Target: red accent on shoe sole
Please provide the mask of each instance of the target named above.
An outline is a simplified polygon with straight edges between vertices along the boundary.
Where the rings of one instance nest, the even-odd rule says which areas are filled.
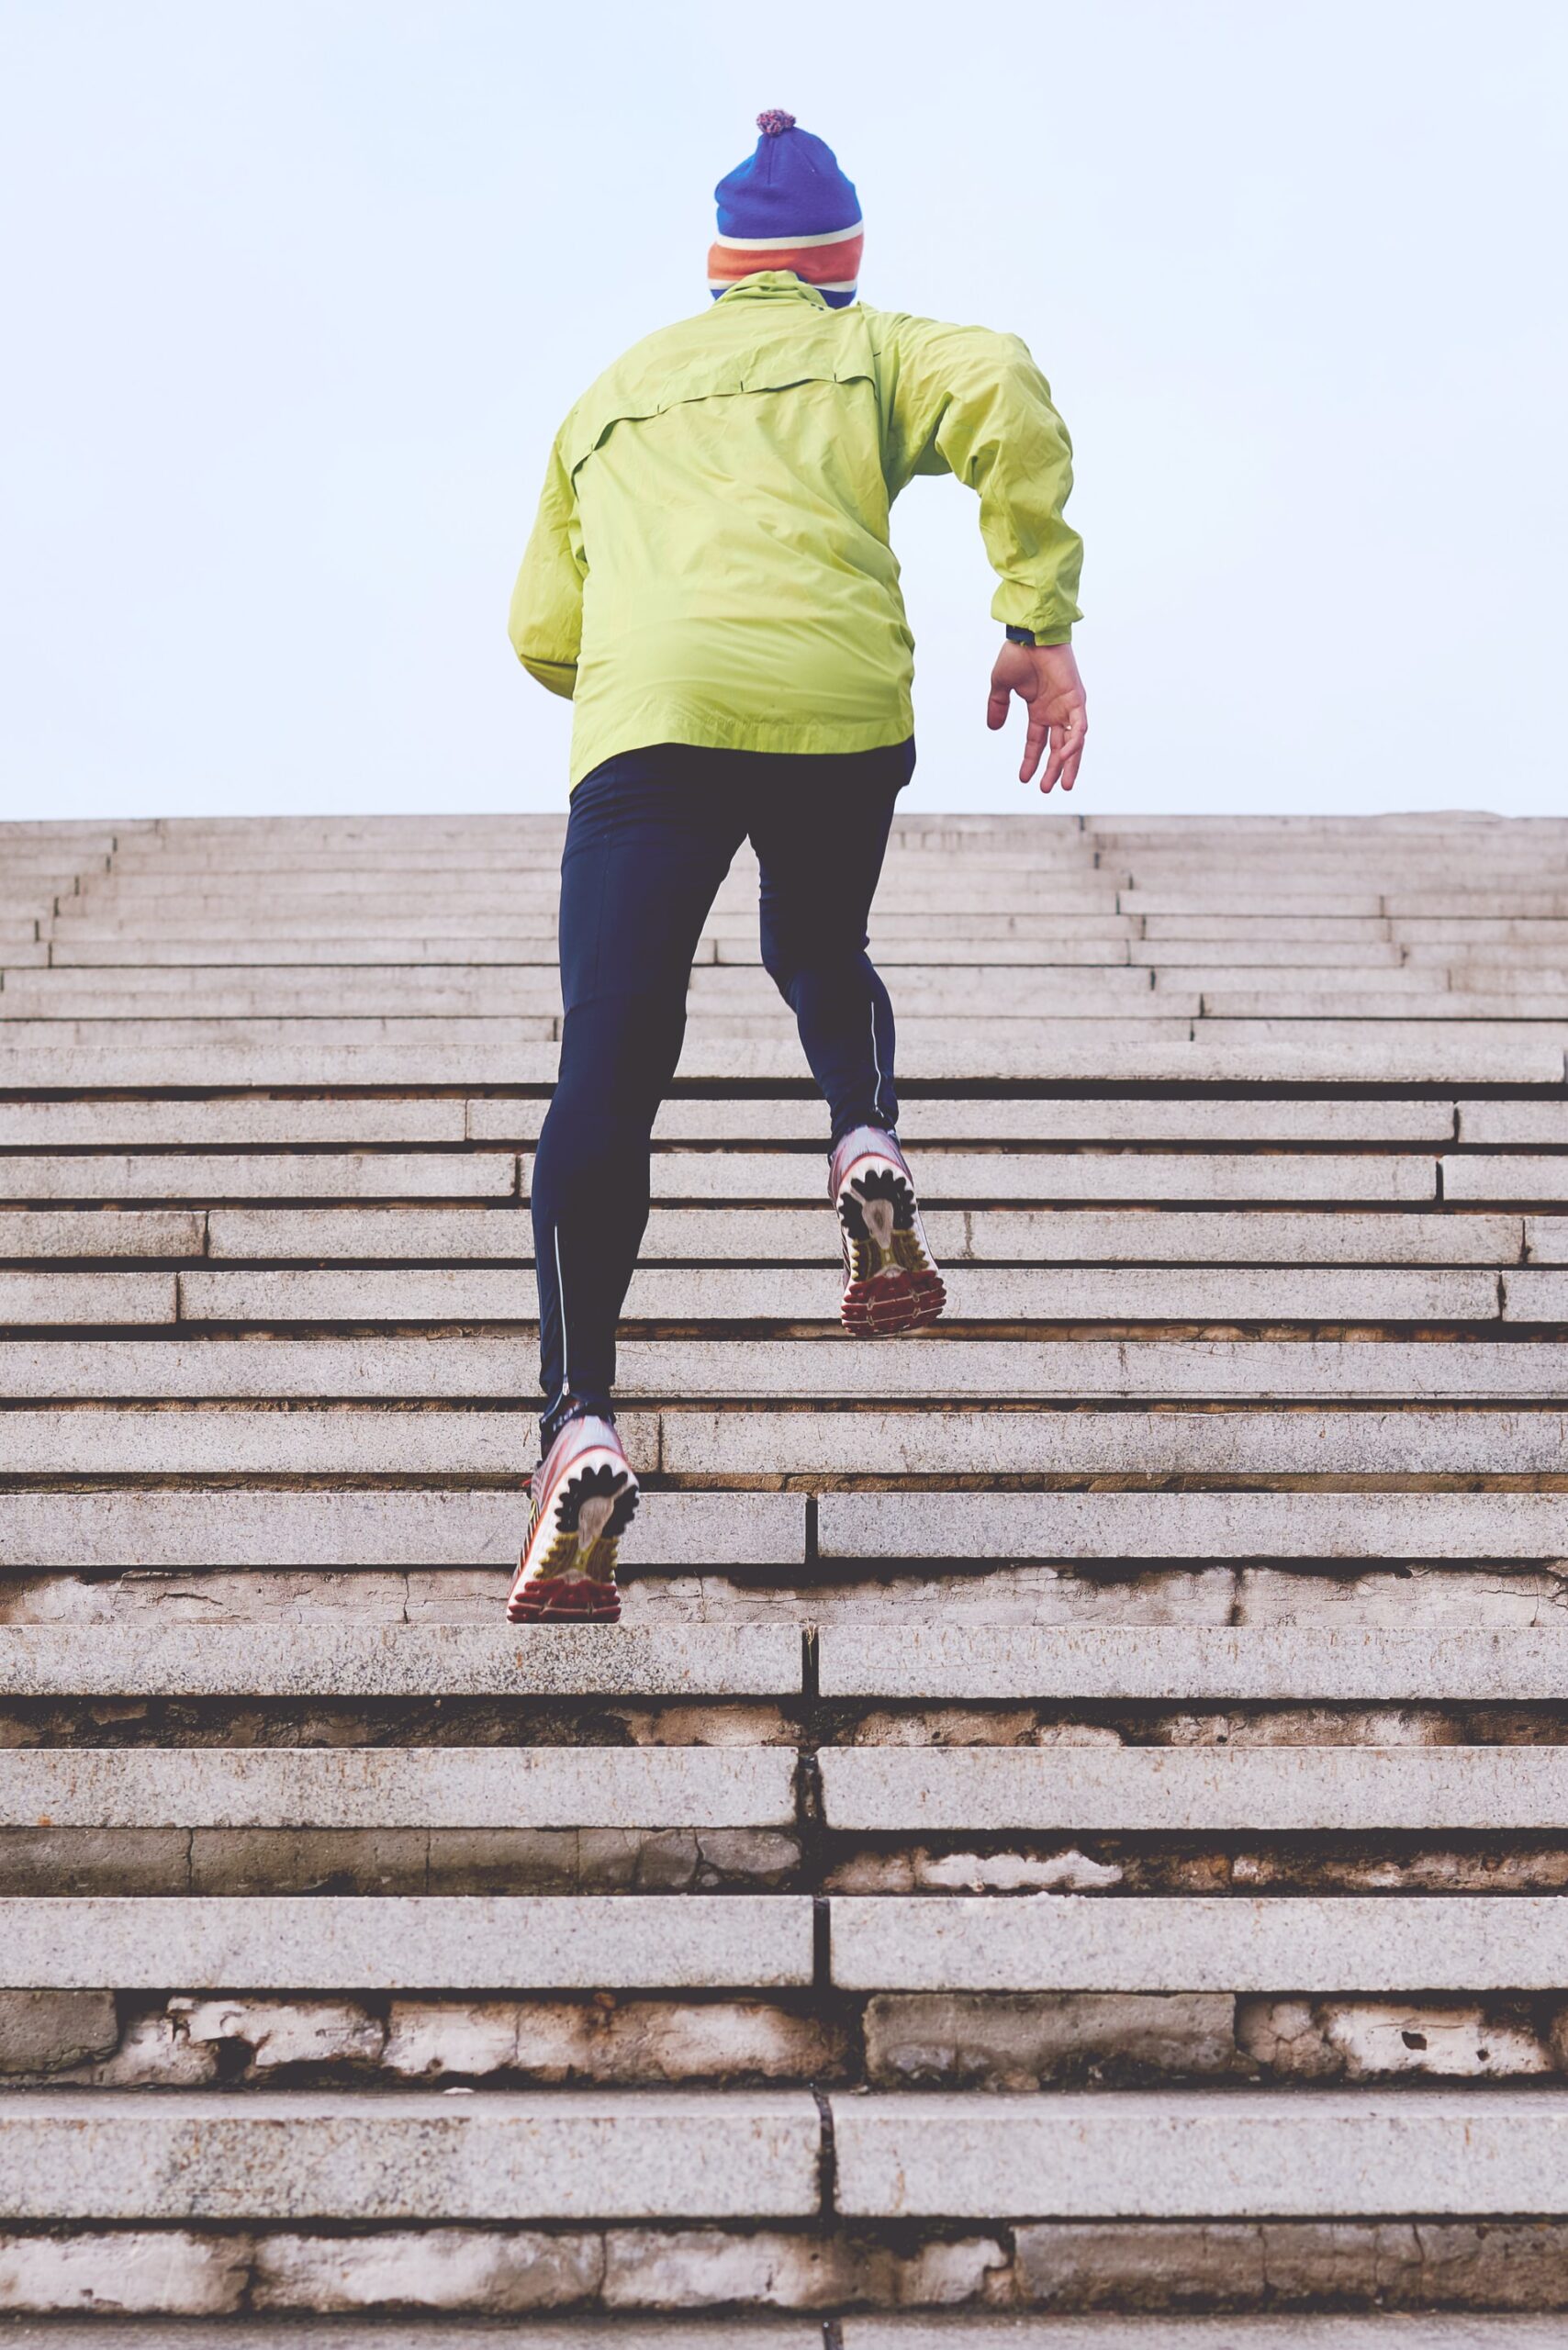
[[[514,1623],[565,1621],[617,1622],[621,1615],[621,1597],[616,1584],[594,1581],[551,1579],[525,1586],[508,1603],[508,1619]]]
[[[845,1292],[842,1308],[842,1325],[850,1335],[859,1337],[897,1336],[936,1322],[946,1307],[946,1290],[940,1277],[933,1273],[916,1275],[902,1270],[876,1276],[871,1281],[852,1283]]]

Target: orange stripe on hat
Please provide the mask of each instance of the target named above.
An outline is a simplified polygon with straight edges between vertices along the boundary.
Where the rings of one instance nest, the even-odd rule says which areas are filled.
[[[779,270],[794,273],[808,283],[845,284],[857,279],[863,251],[863,231],[830,243],[813,243],[798,246],[746,246],[732,243],[714,243],[710,250],[707,273],[711,283],[733,281],[764,271]]]

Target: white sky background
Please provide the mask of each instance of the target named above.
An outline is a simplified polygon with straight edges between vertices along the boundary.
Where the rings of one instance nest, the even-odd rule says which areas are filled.
[[[862,194],[869,301],[1022,332],[1050,378],[1077,444],[1092,741],[1074,809],[1562,809],[1568,349],[1562,260],[1568,9],[1558,0],[1079,0],[1013,9],[678,6],[607,0],[550,11],[505,0],[0,0],[0,812],[10,816],[558,807],[570,713],[515,667],[503,620],[553,431],[576,393],[628,341],[704,304],[712,183],[751,149],[757,109],[784,105],[832,144]],[[916,482],[893,515],[918,649],[919,805],[1015,809],[1017,735],[989,737],[981,716],[995,630],[973,498],[952,481]]]

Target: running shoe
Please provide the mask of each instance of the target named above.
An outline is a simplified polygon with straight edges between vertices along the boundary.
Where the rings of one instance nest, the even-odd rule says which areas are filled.
[[[566,1421],[530,1483],[532,1507],[528,1534],[508,1603],[508,1619],[515,1623],[555,1621],[616,1622],[622,1610],[615,1572],[619,1541],[631,1524],[639,1498],[639,1487],[612,1422],[597,1416],[581,1416]]]
[[[869,1126],[854,1129],[838,1143],[832,1160],[829,1192],[840,1223],[846,1281],[841,1312],[843,1326],[852,1337],[869,1337],[900,1335],[928,1326],[939,1319],[946,1303],[945,1286],[925,1241],[913,1180],[895,1136]]]

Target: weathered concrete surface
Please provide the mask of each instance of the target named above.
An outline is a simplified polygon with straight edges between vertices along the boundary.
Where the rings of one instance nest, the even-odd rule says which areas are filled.
[[[1341,1342],[1130,1338],[1102,1340],[978,1340],[935,1337],[878,1352],[875,1373],[879,1399],[996,1400],[1172,1399],[1342,1403],[1350,1395],[1394,1403],[1432,1399],[1559,1404],[1568,1399],[1568,1354],[1552,1342],[1433,1344],[1404,1339]],[[514,1399],[531,1393],[537,1380],[537,1349],[527,1337],[228,1337],[218,1346],[195,1334],[158,1344],[64,1337],[0,1343],[0,1391],[17,1398],[154,1398]],[[617,1348],[621,1394],[657,1403],[711,1397],[866,1400],[866,1361],[834,1332],[808,1339],[627,1339]]]
[[[1568,1628],[1496,1630],[1446,1628],[1439,1640],[1428,1630],[1307,1624],[1226,1628],[1185,1624],[1045,1628],[932,1622],[888,1626],[828,1624],[819,1636],[819,1686],[824,1697],[882,1696],[980,1699],[1128,1696],[1158,1700],[1178,1691],[1183,1702],[1316,1696],[1348,1702],[1359,1699],[1560,1699],[1568,1688]]]
[[[476,1897],[425,1901],[340,1898],[161,1900],[0,1899],[0,1986],[52,1990],[293,1988],[410,1989],[438,1985],[452,1989],[778,1987],[812,1981],[812,1905],[806,1897],[773,1897],[745,1901],[689,1896],[676,1903],[663,1898]]]
[[[1276,2092],[1124,2092],[1113,2098],[1066,2092],[1028,2099],[1000,2099],[964,2092],[834,2098],[840,2209],[847,2215],[973,2217],[1352,2216],[1400,2212],[1560,2213],[1568,2136],[1568,2091],[1480,2090],[1411,2097],[1327,2092],[1309,2100]]]
[[[1559,1747],[1361,1747],[1108,1748],[1059,1746],[1048,1749],[823,1749],[819,1758],[826,1818],[831,1827],[881,1832],[1034,1830],[1333,1833],[1363,1830],[1549,1830],[1568,1826],[1568,1770]]]
[[[646,2093],[635,2098],[577,2091],[541,2097],[501,2090],[458,2103],[398,2093],[368,2100],[343,2095],[85,2093],[64,2091],[0,2096],[0,2216],[14,2220],[592,2219],[788,2217],[815,2210],[820,2125],[815,2106],[804,2092]]]
[[[63,1695],[343,1697],[508,1696],[755,1696],[795,1694],[802,1684],[801,1632],[790,1624],[554,1626],[547,1641],[506,1626],[491,1612],[482,1626],[334,1621],[212,1624],[117,1622],[115,1636],[67,1624],[0,1626],[0,1692],[12,1696]]]
[[[1568,1905],[1554,1899],[1421,1898],[1249,1900],[1242,1898],[1112,1900],[1048,1894],[1026,1900],[834,1897],[832,1906],[832,1979],[844,1988],[882,1990],[1205,1991],[1550,1990],[1568,1982]]]
[[[793,1749],[527,1747],[354,1750],[313,1749],[0,1750],[0,1827],[342,1828],[783,1827],[794,1823]]]
[[[98,1493],[0,1492],[0,1558],[11,1572],[25,1567],[257,1565],[265,1567],[514,1566],[527,1518],[522,1494],[465,1489],[275,1491],[215,1488],[203,1492],[127,1488]],[[791,1565],[804,1557],[804,1502],[790,1494],[648,1494],[638,1511],[639,1564]]]
[[[823,1559],[1087,1559],[1268,1557],[1417,1559],[1470,1557],[1555,1559],[1568,1554],[1568,1495],[1528,1493],[1071,1493],[825,1494],[819,1505],[819,1544]]]

